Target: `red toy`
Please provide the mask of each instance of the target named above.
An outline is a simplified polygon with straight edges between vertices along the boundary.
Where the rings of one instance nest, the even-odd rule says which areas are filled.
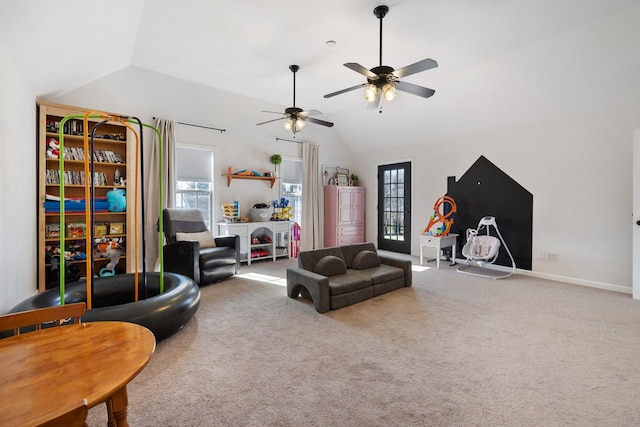
[[[60,146],[58,141],[53,138],[51,138],[48,143],[47,156],[49,158],[58,158],[59,156],[59,150]]]

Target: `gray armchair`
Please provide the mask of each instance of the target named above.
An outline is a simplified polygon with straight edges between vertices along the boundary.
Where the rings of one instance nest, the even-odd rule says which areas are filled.
[[[197,209],[175,209],[165,208],[163,212],[163,224],[166,243],[163,248],[164,266],[165,271],[181,274],[191,278],[201,285],[212,283],[237,274],[240,266],[240,240],[238,235],[213,237],[215,247],[202,248],[197,233],[209,234],[209,240],[213,235],[207,228],[202,211]],[[190,236],[194,236],[192,241]],[[186,240],[181,240],[178,237]]]

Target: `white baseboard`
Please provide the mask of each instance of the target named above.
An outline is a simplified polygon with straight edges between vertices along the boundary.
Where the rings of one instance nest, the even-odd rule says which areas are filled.
[[[551,274],[517,269],[518,274],[567,283],[583,286],[601,289],[628,294],[632,294],[632,288],[623,286],[600,282],[576,278]]]
[[[600,289],[617,292],[628,294],[632,294],[632,287],[628,287],[606,283],[570,277],[521,269],[516,268],[516,274],[561,282]],[[495,265],[487,265],[482,268],[494,269],[501,271],[511,271],[510,267]],[[465,263],[466,259],[462,259],[456,258],[456,263],[461,264]]]

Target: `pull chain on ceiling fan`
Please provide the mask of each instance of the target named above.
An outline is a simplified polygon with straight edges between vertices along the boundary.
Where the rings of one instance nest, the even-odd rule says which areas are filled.
[[[332,127],[333,123],[308,116],[322,114],[316,110],[303,111],[301,108],[296,107],[296,73],[301,68],[297,65],[290,65],[289,68],[293,74],[293,107],[286,108],[284,113],[282,113],[271,111],[261,111],[269,113],[282,114],[281,118],[266,121],[256,124],[261,125],[281,120],[284,120],[284,128],[293,132],[294,138],[296,133],[302,130],[305,126],[306,121],[328,127]]]
[[[407,92],[422,97],[427,98],[433,95],[435,91],[431,89],[400,81],[399,79],[410,75],[437,67],[438,65],[436,61],[432,59],[426,59],[396,70],[393,67],[382,65],[382,39],[383,31],[382,22],[389,10],[388,6],[383,5],[375,7],[373,13],[380,21],[379,52],[379,65],[369,70],[363,66],[357,63],[345,63],[344,66],[357,72],[363,75],[367,78],[367,83],[365,83],[324,95],[326,99],[340,94],[361,88],[365,89],[365,97],[371,108],[376,109],[382,97],[387,101],[393,100],[396,94],[396,90]]]

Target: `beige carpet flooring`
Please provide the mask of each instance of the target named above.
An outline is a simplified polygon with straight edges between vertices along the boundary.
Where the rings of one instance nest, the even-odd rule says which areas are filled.
[[[284,285],[285,268],[297,260],[244,264],[238,277],[202,288],[202,303],[194,319],[180,332],[159,344],[149,364],[129,386],[129,420],[132,426],[636,426],[640,425],[640,303],[628,295],[521,276],[498,281],[459,274],[444,261],[439,271],[434,268],[414,272],[414,285],[329,313],[319,315],[308,301],[288,299]],[[89,411],[88,426],[106,425],[106,409],[103,404]]]

